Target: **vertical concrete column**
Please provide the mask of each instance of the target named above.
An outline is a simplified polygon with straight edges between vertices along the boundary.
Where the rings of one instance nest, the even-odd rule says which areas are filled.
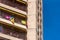
[[[37,28],[36,23],[36,13],[37,15],[36,8],[36,0],[28,0],[28,18],[27,23],[28,27],[27,32],[27,40],[36,40],[36,26]]]

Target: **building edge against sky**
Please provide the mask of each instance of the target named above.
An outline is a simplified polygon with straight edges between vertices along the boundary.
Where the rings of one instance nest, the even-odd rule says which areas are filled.
[[[27,40],[43,40],[43,19],[42,15],[43,17],[42,10],[42,0],[28,0],[28,9],[27,7],[28,11],[28,19],[27,23],[28,27],[27,32]]]
[[[0,17],[0,21],[2,21],[0,24],[3,25],[2,23],[3,22],[3,23],[6,23],[6,24],[4,24],[6,26],[6,24],[8,24],[7,26],[9,26],[9,27],[6,28],[12,28],[13,27],[13,31],[16,31],[16,32],[18,31],[19,32],[19,29],[21,33],[23,31],[22,35],[23,34],[20,39],[17,38],[17,37],[12,37],[11,35],[6,35],[6,34],[0,33],[0,34],[2,34],[2,35],[0,35],[1,37],[5,37],[4,39],[1,40],[4,40],[5,38],[9,38],[5,40],[9,40],[10,37],[10,40],[43,40],[43,38],[42,35],[43,35],[42,30],[43,27],[42,27],[42,0],[23,0],[22,2],[21,0],[19,1],[19,0],[15,0],[19,2],[17,3],[18,4],[18,3],[22,3],[23,4],[23,6],[22,5],[18,5],[16,6],[16,4],[14,5],[14,4],[11,5],[11,4],[7,4],[7,2],[6,1],[8,1],[6,0],[6,1],[3,0],[3,1],[0,0],[0,3],[1,5],[0,5],[0,12],[3,12],[4,11],[6,13],[8,12],[9,14],[8,15],[12,15],[13,17],[12,18],[14,18],[14,17],[16,18],[16,17],[20,17],[21,18],[22,17],[22,19],[21,20],[23,20],[22,23],[24,23],[23,25],[18,23],[14,23],[14,21],[11,23],[11,21],[5,19]],[[24,20],[27,21],[27,25],[24,25],[24,24],[26,24],[24,21]],[[23,39],[24,36],[26,39]],[[13,1],[14,3],[15,1]],[[26,6],[26,4],[28,5]],[[3,3],[6,3],[6,4]],[[4,36],[1,36],[4,35]],[[22,6],[20,7],[20,6]],[[24,8],[25,7],[25,9]],[[25,9],[27,9],[25,10]],[[17,10],[19,10],[17,11]],[[3,21],[3,20],[5,20]],[[10,25],[12,25],[10,26]],[[17,29],[15,30],[15,29]],[[16,30],[18,30],[16,31]],[[7,36],[9,36],[7,37]],[[4,2],[3,1],[4,1]],[[7,5],[6,5],[7,4]],[[22,8],[23,7],[23,8]],[[17,16],[16,15],[17,15]],[[16,16],[16,17],[15,16]],[[19,18],[18,18],[19,19]],[[13,19],[14,20],[14,19]],[[15,19],[16,20],[16,19]],[[24,19],[24,20],[23,19]],[[8,21],[8,22],[7,21]],[[13,27],[14,26],[14,27]],[[10,33],[11,34],[11,33]],[[16,35],[16,34],[15,34]],[[21,39],[22,38],[22,39]]]

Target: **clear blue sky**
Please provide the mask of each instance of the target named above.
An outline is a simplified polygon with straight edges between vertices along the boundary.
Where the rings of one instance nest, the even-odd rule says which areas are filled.
[[[44,40],[60,40],[60,0],[43,0],[43,20],[44,18],[43,23],[43,25],[44,29],[43,27],[44,35]]]

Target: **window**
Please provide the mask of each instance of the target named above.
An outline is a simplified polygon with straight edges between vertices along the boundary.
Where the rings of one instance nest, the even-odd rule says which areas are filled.
[[[3,26],[0,25],[0,32],[3,32]]]

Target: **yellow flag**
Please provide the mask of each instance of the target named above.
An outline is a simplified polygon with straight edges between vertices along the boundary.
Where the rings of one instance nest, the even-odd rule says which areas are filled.
[[[10,18],[10,20],[14,25],[14,18]]]

